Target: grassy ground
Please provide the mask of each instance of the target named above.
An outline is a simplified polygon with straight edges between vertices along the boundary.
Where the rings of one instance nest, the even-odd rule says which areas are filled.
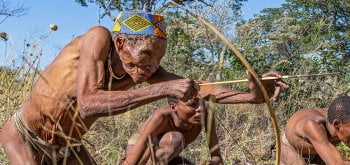
[[[222,154],[226,164],[232,164],[237,160],[249,161],[260,164],[272,164],[274,160],[274,148],[275,140],[270,118],[267,112],[267,108],[264,104],[258,105],[240,104],[238,105],[215,105],[212,107],[217,121],[217,131],[218,131]],[[124,154],[127,141],[140,123],[148,118],[152,111],[161,105],[165,104],[165,100],[146,105],[132,111],[116,116],[108,117],[99,119],[88,133],[84,137],[84,142],[87,147],[95,159],[100,164],[114,164],[122,159]],[[309,107],[326,107],[337,95],[346,94],[349,88],[348,84],[339,78],[330,76],[326,78],[319,78],[300,80],[289,80],[291,88],[283,92],[280,102],[274,103],[281,130],[291,114],[300,108]],[[18,69],[11,70],[0,68],[0,130],[3,124],[29,95],[31,87],[37,76],[36,70],[39,58],[28,57],[30,63],[24,62]],[[203,132],[202,135],[192,144],[191,144],[180,154],[194,161],[209,159],[208,151]],[[3,150],[0,150],[0,164],[8,164],[5,156]],[[340,144],[339,148],[347,157],[350,150],[348,147]],[[241,86],[236,86],[235,88],[241,88]]]

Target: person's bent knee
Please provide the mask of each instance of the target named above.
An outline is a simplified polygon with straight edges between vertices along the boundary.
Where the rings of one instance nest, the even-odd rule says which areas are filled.
[[[169,132],[165,134],[164,134],[159,143],[159,148],[156,155],[159,159],[168,160],[168,161],[175,157],[176,156],[182,151],[185,146],[185,142],[183,134],[179,132]]]
[[[176,150],[183,149],[184,147],[185,141],[184,137],[182,133],[173,131],[174,132],[169,132],[165,134],[164,134],[159,143],[159,147],[164,147],[168,148],[172,150]]]

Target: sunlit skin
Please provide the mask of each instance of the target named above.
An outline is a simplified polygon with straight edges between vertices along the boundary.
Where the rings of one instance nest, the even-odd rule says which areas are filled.
[[[25,124],[39,137],[51,145],[66,146],[68,142],[79,142],[84,134],[88,131],[97,118],[107,116],[120,114],[154,101],[167,97],[177,98],[185,101],[198,95],[193,80],[183,78],[165,70],[159,65],[166,49],[167,41],[156,37],[149,39],[132,41],[125,35],[119,35],[113,39],[109,30],[99,26],[90,29],[84,34],[76,38],[64,47],[53,62],[41,72],[33,87],[29,97],[20,107]],[[43,155],[31,150],[29,145],[17,130],[12,120],[8,120],[1,129],[0,140],[10,164],[36,164],[41,161]],[[239,92],[226,90],[217,102],[233,101],[248,103],[264,103],[261,93],[252,80],[250,84],[251,89],[250,93]],[[281,80],[265,82],[271,98],[278,98],[284,84]],[[88,158],[89,154],[84,147],[78,155],[84,164],[94,164],[94,161]],[[112,79],[108,67],[108,57],[111,52],[111,69],[114,75],[123,79]],[[136,84],[145,81],[149,83],[147,87],[128,90]],[[77,163],[77,158],[73,155],[68,158],[67,163]],[[281,77],[279,73],[271,72],[264,75],[269,76]],[[221,87],[214,91],[221,91]],[[74,139],[70,141],[66,137]]]
[[[191,125],[195,124],[200,125],[201,123],[202,116],[204,112],[204,107],[203,102],[201,102],[197,99],[193,99],[186,102],[179,101],[177,104],[173,103],[170,104],[171,109],[176,112],[177,115],[182,122],[183,123],[185,123]]]
[[[303,158],[308,158],[311,153],[311,155],[315,154],[319,156],[320,160],[317,159],[310,163],[323,164],[335,164],[337,165],[350,164],[350,162],[343,160],[340,153],[335,146],[342,141],[349,143],[350,141],[350,121],[343,123],[335,119],[332,123],[328,122],[327,117],[327,109],[303,109],[296,112],[289,120],[285,127],[285,134],[287,139],[291,146],[282,143],[281,154],[281,159],[284,164],[289,165],[299,165],[306,164],[306,160]]]
[[[172,103],[168,106],[162,107],[155,111],[151,117],[138,129],[137,133],[140,137],[134,146],[128,145],[126,157],[124,164],[143,164],[149,161],[150,157],[150,153],[146,148],[148,135],[152,135],[154,137],[160,138],[158,144],[160,148],[156,152],[159,161],[169,161],[177,157],[184,147],[193,142],[198,136],[201,130],[202,125],[201,124],[206,117],[206,109],[203,103],[197,99],[189,101],[180,101],[176,103]],[[231,90],[218,85],[208,86],[202,86],[199,93],[201,98],[208,100],[214,103],[225,104],[252,103],[261,103],[262,96],[258,91],[256,84],[254,83],[252,75],[248,74],[248,78],[250,82],[251,93],[248,93]],[[220,164],[222,163],[214,121],[212,126],[211,139],[209,146],[208,146],[211,153],[211,161],[206,164]],[[281,81],[275,82],[276,88],[267,88],[270,96],[277,101],[282,88],[288,88],[288,85]],[[271,72],[262,76],[279,76],[279,74],[275,72]],[[175,141],[171,142],[174,137],[177,137]],[[267,80],[264,84],[269,84]]]
[[[128,75],[132,78],[134,82],[138,83],[142,82],[146,80],[159,68],[159,64],[161,60],[165,53],[166,42],[162,39],[156,38],[155,41],[149,40],[138,40],[134,42],[128,42],[118,53],[124,55],[119,57],[122,62],[123,60],[123,68]],[[122,38],[118,38],[117,41],[120,42]],[[157,42],[159,44],[153,44]]]
[[[207,110],[202,99],[195,98],[186,102],[180,101],[173,103],[167,106],[164,106],[156,110],[148,120],[140,126],[137,132],[140,136],[136,144],[132,145],[129,144],[127,148],[126,158],[123,164],[127,165],[132,164],[152,164],[150,158],[150,153],[147,149],[147,139],[149,134],[153,137],[155,145],[158,146],[155,152],[158,162],[162,162],[166,164],[180,164],[182,160],[188,162],[190,161],[178,155],[184,148],[195,140],[199,135],[202,129],[201,123],[206,123]],[[212,125],[211,140],[208,147],[211,153],[211,161],[206,162],[209,164],[222,164],[222,160],[219,147],[215,126],[215,120]]]
[[[60,132],[56,126],[56,122],[50,119],[57,120],[66,135],[80,141],[81,137],[86,133],[98,117],[119,114],[143,105],[165,97],[172,97],[186,100],[196,94],[195,88],[193,86],[193,81],[189,79],[174,80],[174,82],[167,81],[181,78],[180,76],[167,72],[159,66],[160,60],[164,55],[167,41],[159,38],[139,41],[131,44],[126,41],[126,36],[122,35],[116,38],[113,42],[109,30],[103,27],[94,27],[65,46],[54,61],[43,71],[34,85],[30,96],[21,106],[23,117],[26,123],[30,129],[49,144],[56,145],[67,145],[66,139],[52,132]],[[0,140],[7,156],[11,164],[36,164],[41,161],[42,155],[35,152],[31,153],[29,145],[25,142],[23,138],[17,131],[12,120],[8,120],[3,127]],[[109,85],[110,77],[107,60],[110,50],[112,50],[112,69],[115,75],[120,77],[124,74],[128,74],[123,79],[119,80],[113,79],[111,85]],[[79,156],[84,162],[84,164],[94,164],[88,158],[88,154],[84,148],[82,152],[78,152]],[[126,90],[143,81],[146,81],[151,84],[150,86],[133,90]],[[73,163],[77,161],[75,157],[71,156],[68,160],[68,163]],[[74,125],[73,121],[79,123]],[[77,116],[72,121],[73,116]],[[72,132],[70,128],[74,128]]]

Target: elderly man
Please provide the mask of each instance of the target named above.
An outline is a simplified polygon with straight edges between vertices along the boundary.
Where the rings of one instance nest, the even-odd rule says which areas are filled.
[[[166,38],[166,25],[162,16],[139,12],[123,12],[117,17],[116,22],[111,34],[109,30],[103,27],[94,27],[90,29],[83,35],[78,37],[64,47],[54,61],[42,72],[34,85],[30,96],[21,106],[11,119],[6,122],[0,134],[0,141],[11,164],[73,164],[77,163],[88,164],[96,164],[90,156],[80,141],[82,137],[99,117],[119,114],[162,98],[170,97],[186,101],[197,95],[194,81],[189,79],[183,79],[179,76],[168,72],[158,65],[165,53],[167,43]],[[279,94],[281,86],[277,85],[280,81],[272,81],[266,84],[269,88],[271,93]],[[259,100],[262,96],[253,84],[255,90],[251,92],[247,101]],[[136,84],[147,81],[149,86],[132,90],[127,90]],[[281,76],[276,73],[270,73],[269,76]]]

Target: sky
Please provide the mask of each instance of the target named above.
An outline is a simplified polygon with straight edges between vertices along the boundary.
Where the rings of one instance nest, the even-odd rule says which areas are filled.
[[[42,49],[42,54],[40,66],[42,68],[46,67],[56,56],[61,48],[68,43],[75,37],[80,35],[87,31],[90,27],[98,25],[104,26],[110,29],[113,25],[113,22],[107,17],[99,21],[99,6],[90,3],[88,7],[82,7],[73,0],[32,0],[28,1],[20,0],[4,0],[9,1],[14,5],[24,3],[25,6],[29,8],[26,15],[19,17],[12,17],[6,20],[4,23],[0,24],[0,32],[6,31],[10,39],[6,42],[0,40],[0,66],[11,67],[11,61],[22,61],[23,50],[30,51],[25,45],[28,43],[31,44],[35,43],[40,44],[40,50],[36,50],[35,54]],[[280,7],[286,0],[249,0],[244,3],[242,9],[243,18],[248,19],[253,18],[254,14],[258,14],[262,9],[267,8]],[[49,26],[51,24],[58,24],[58,31],[50,31]],[[39,38],[47,37],[44,41],[38,43]]]

